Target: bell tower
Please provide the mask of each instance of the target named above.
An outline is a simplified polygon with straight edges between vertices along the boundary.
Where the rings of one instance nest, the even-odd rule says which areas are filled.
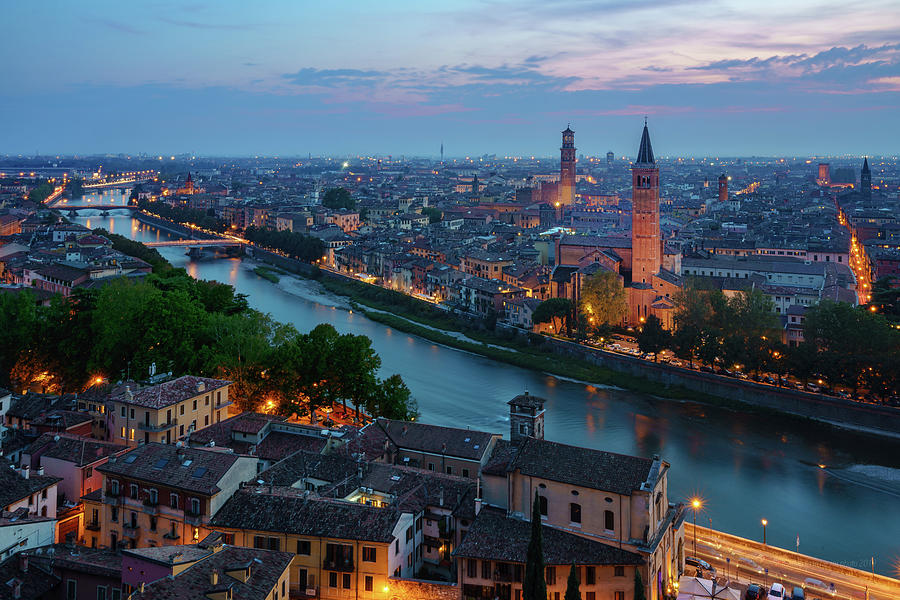
[[[544,439],[544,399],[530,395],[526,390],[524,394],[517,396],[508,402],[510,409],[510,441],[517,442],[528,437],[539,439]]]
[[[632,199],[632,283],[640,283],[651,284],[651,277],[659,272],[662,262],[662,249],[659,218],[659,170],[655,162],[646,120],[645,120],[638,156],[632,168],[633,191]]]
[[[864,159],[864,164],[861,171],[860,178],[860,193],[864,199],[871,199],[872,184],[871,181],[871,173],[866,156]]]
[[[558,198],[561,206],[567,206],[573,204],[574,200],[576,173],[576,149],[574,145],[574,131],[567,125],[567,129],[562,132],[562,140],[560,164],[560,176],[558,192]]]

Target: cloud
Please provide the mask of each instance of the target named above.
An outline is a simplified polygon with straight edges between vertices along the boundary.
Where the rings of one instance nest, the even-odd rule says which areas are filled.
[[[366,70],[349,68],[339,69],[326,69],[304,68],[294,73],[282,75],[282,78],[293,84],[301,86],[333,86],[363,83],[368,84],[376,79],[388,77],[391,73],[386,71]]]
[[[138,35],[144,35],[146,32],[127,23],[105,18],[92,17],[90,18],[84,18],[85,21],[99,24],[109,29],[123,33]]]
[[[170,25],[203,30],[247,31],[255,29],[258,25],[249,23],[243,24],[220,24],[172,18],[170,17],[159,17],[159,20]]]

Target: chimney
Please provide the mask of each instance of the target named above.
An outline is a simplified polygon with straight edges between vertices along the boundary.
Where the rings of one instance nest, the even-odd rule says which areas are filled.
[[[476,516],[479,514],[482,507],[482,499],[480,498],[476,498],[475,501],[475,512]]]
[[[218,583],[219,577],[217,569],[213,569],[210,573],[210,585],[214,586],[218,585]]]
[[[28,556],[23,554],[20,559],[20,568],[23,573],[27,573],[28,572],[29,562],[29,558]]]
[[[37,472],[38,475],[43,476],[44,474],[44,468],[42,465],[38,467]]]
[[[27,480],[30,478],[30,466],[28,465],[24,465],[22,469],[22,473],[23,477]]]
[[[125,395],[126,402],[130,403],[133,399],[133,394],[130,388],[130,386],[126,386],[124,395]]]
[[[144,589],[145,585],[143,581],[141,581],[139,587],[139,591],[142,595],[144,593]]]

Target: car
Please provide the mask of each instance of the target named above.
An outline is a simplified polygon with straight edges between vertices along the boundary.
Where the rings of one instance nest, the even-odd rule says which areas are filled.
[[[738,569],[742,567],[748,570],[750,570],[761,575],[764,571],[764,569],[758,565],[755,561],[749,558],[742,557],[738,557],[736,561]]]
[[[792,591],[791,600],[805,600],[805,593],[802,587],[795,586]]]
[[[807,590],[811,589],[820,592],[835,595],[836,589],[833,583],[830,584],[826,584],[820,580],[808,576],[803,583],[803,588]]]
[[[751,583],[748,587],[745,593],[744,600],[760,600],[762,596],[762,591],[761,587],[757,584],[753,584]]]
[[[708,575],[713,579],[716,575],[716,569],[707,562],[698,558],[688,556],[690,557],[685,557],[685,565],[696,568],[697,572],[697,576],[703,577]]]
[[[767,600],[784,600],[785,595],[785,591],[784,586],[780,583],[776,583],[778,582],[772,584],[767,596]]]

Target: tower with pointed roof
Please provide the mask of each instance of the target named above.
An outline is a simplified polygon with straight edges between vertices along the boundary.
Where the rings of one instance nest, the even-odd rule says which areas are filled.
[[[659,183],[659,170],[655,162],[647,124],[645,119],[638,155],[632,169],[632,182],[633,186],[632,201],[632,284],[650,285],[651,277],[658,273],[662,264],[662,248],[660,232]]]
[[[718,182],[718,200],[720,203],[724,203],[728,201],[728,176],[724,173],[719,176]]]
[[[867,159],[865,156],[864,160],[864,164],[861,171],[860,178],[860,193],[864,199],[871,199],[872,184],[871,181],[871,174]]]
[[[560,164],[560,177],[558,189],[558,200],[561,206],[567,206],[573,204],[574,200],[576,173],[576,150],[574,144],[574,131],[567,125],[567,129],[562,132],[562,140]]]

